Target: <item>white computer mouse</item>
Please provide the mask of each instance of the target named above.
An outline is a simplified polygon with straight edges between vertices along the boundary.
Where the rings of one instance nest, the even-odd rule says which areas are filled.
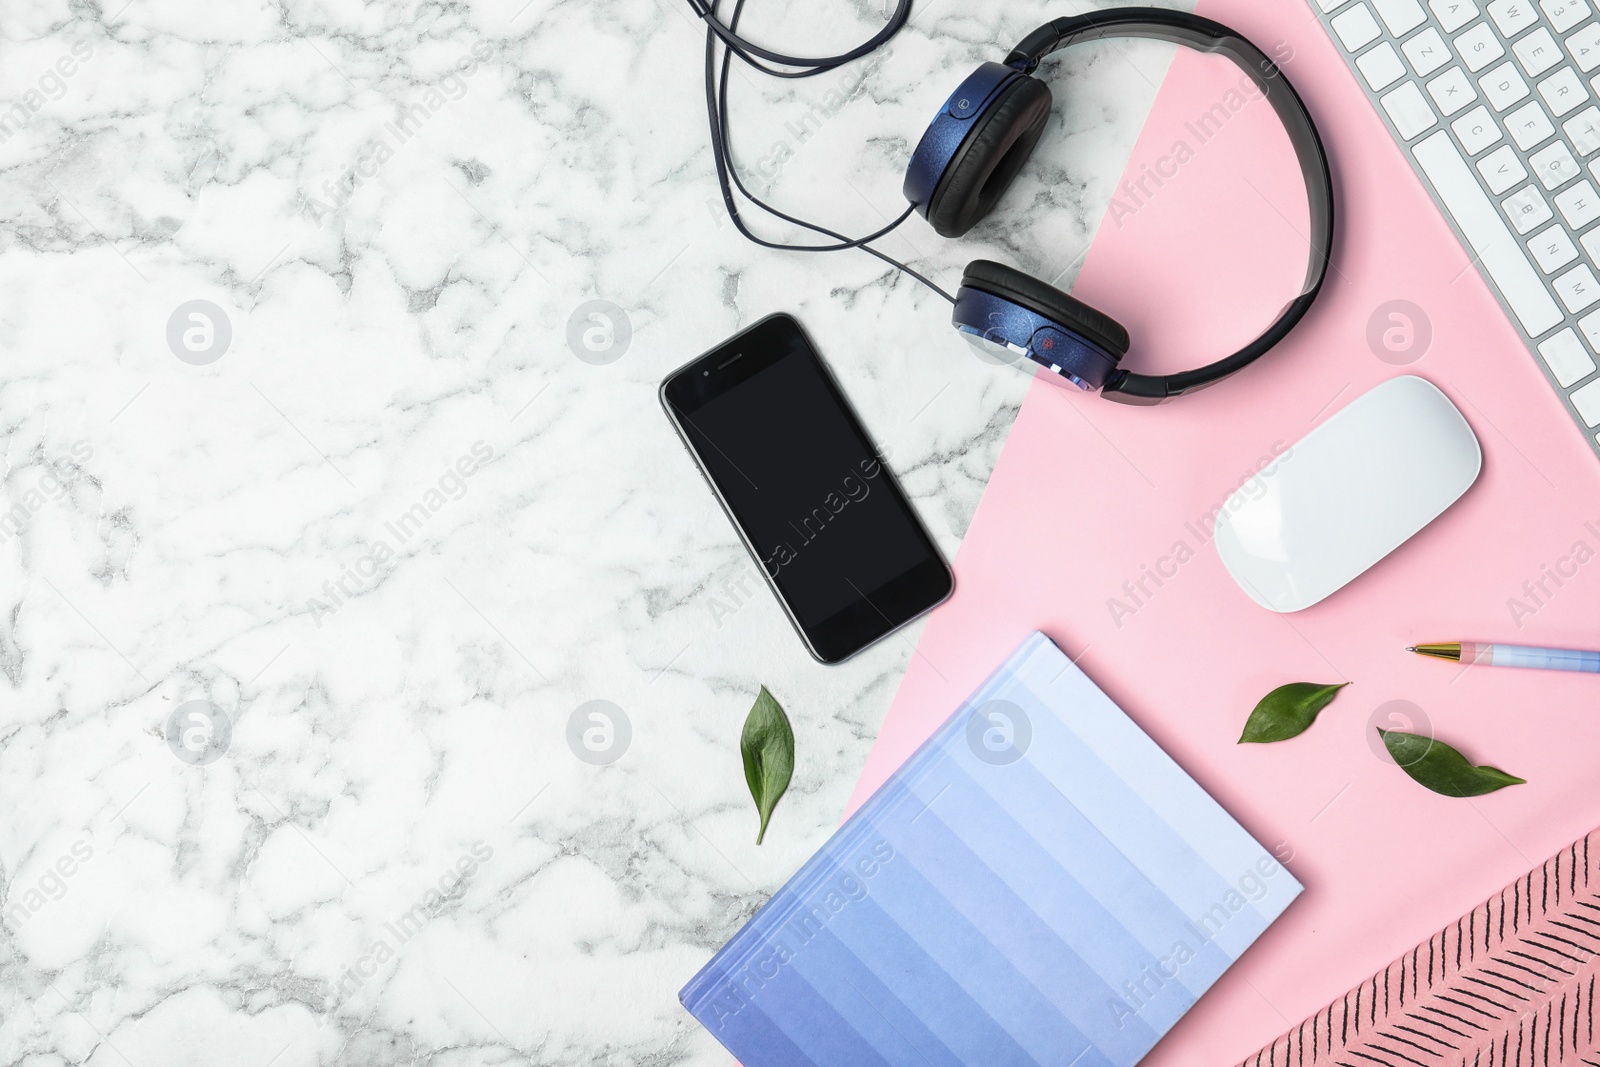
[[[1359,576],[1443,513],[1474,483],[1483,465],[1480,444],[1462,414],[1438,388],[1417,376],[1402,376],[1386,381],[1356,398],[1229,496],[1215,524],[1215,545],[1227,570],[1244,591],[1259,604],[1278,613],[1296,612],[1318,603]]]

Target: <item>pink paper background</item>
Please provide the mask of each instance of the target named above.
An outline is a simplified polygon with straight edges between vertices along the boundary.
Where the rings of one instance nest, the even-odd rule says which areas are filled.
[[[1201,0],[1200,12],[1236,27],[1264,47],[1293,50],[1282,65],[1316,117],[1333,160],[1340,230],[1325,296],[1285,345],[1228,383],[1159,408],[1128,408],[1038,383],[1028,397],[956,561],[958,593],[931,618],[852,800],[852,811],[1030,630],[1042,628],[1265,845],[1285,849],[1306,893],[1149,1056],[1148,1065],[1227,1064],[1241,1059],[1600,822],[1600,680],[1594,676],[1455,667],[1404,653],[1416,641],[1470,639],[1600,648],[1600,559],[1591,559],[1539,606],[1522,592],[1581,543],[1600,551],[1600,468],[1303,0]],[[1075,293],[1121,319],[1135,338],[1129,366],[1176,369],[1248,338],[1297,289],[1304,263],[1305,200],[1289,148],[1266,103],[1250,102],[1203,145],[1186,126],[1238,81],[1227,61],[1180,51],[1128,169],[1134,179],[1185,139],[1195,153],[1131,215],[1106,219]],[[1343,591],[1301,614],[1279,616],[1256,607],[1226,576],[1202,522],[1280,443],[1292,443],[1366,389],[1401,372],[1423,375],[1455,400],[1484,444],[1481,480],[1438,521]],[[1428,794],[1368,745],[1396,699],[1418,705],[1438,735],[1473,757],[1529,778],[1529,784],[1468,801]],[[1307,735],[1272,747],[1234,744],[1249,709],[1270,688],[1294,680],[1354,682]],[[1419,304],[1433,324],[1431,348],[1407,368],[1377,359],[1365,337],[1374,310],[1396,298]],[[1137,606],[1121,588],[1158,564],[1173,575]],[[1538,609],[1516,622],[1507,603],[1513,596]],[[1107,600],[1121,596],[1134,613],[1114,619]],[[1195,554],[1180,564],[1171,556],[1180,542]]]

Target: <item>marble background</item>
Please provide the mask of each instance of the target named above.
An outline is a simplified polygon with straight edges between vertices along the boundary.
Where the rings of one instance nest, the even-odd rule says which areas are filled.
[[[7,0],[0,8],[0,349],[0,674],[0,1063],[33,1065],[724,1064],[732,1061],[677,1005],[676,990],[832,830],[914,646],[915,626],[838,669],[810,661],[659,411],[655,390],[665,373],[758,317],[785,308],[807,324],[949,556],[956,551],[1028,382],[980,361],[950,330],[944,303],[862,254],[810,257],[761,252],[734,233],[716,191],[702,105],[703,32],[681,0],[486,0],[422,3]],[[862,68],[784,83],[742,69],[734,76],[736,149],[755,185],[793,210],[860,234],[901,210],[901,170],[922,128],[961,76],[1067,6],[1016,0],[1000,9],[918,0],[910,27]],[[1161,45],[1085,47],[1057,65],[1053,127],[1003,213],[956,247],[916,220],[884,245],[952,285],[964,260],[987,254],[1071,284],[1169,57]],[[761,683],[785,704],[798,734],[797,776],[761,848],[738,757],[738,728]],[[752,4],[748,32],[794,51],[837,51],[865,37],[885,14],[872,4]],[[604,700],[615,727],[605,762],[568,736]]]

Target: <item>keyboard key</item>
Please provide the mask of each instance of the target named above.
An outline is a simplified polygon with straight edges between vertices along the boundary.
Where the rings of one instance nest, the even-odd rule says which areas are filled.
[[[1591,428],[1600,423],[1600,379],[1569,394],[1571,401],[1586,425]]]
[[[1581,168],[1563,141],[1558,139],[1528,159],[1534,174],[1545,188],[1552,191],[1581,175]]]
[[[1462,72],[1460,67],[1452,67],[1428,83],[1428,94],[1444,113],[1447,118],[1479,98],[1473,90],[1472,83]]]
[[[1600,65],[1600,22],[1587,26],[1566,38],[1566,47],[1581,71],[1588,73]]]
[[[1402,48],[1417,75],[1422,78],[1429,75],[1451,61],[1451,54],[1443,38],[1436,29],[1431,27],[1403,44]]]
[[[1468,155],[1476,155],[1501,139],[1503,135],[1487,109],[1481,105],[1455,120],[1452,126]]]
[[[1330,24],[1348,51],[1355,52],[1378,38],[1382,32],[1371,12],[1364,2],[1334,17]]]
[[[1584,235],[1580,240],[1585,252],[1596,265],[1600,265],[1600,227]]]
[[[1564,67],[1557,73],[1539,84],[1539,92],[1555,116],[1559,118],[1582,106],[1588,99],[1589,95],[1578,75],[1569,67]]]
[[[1505,145],[1476,164],[1490,190],[1495,195],[1500,195],[1524,181],[1528,175],[1519,157],[1510,145]]]
[[[1357,59],[1356,64],[1374,92],[1381,91],[1406,75],[1406,68],[1393,46],[1386,42],[1370,50]]]
[[[1549,228],[1528,243],[1529,249],[1542,270],[1548,274],[1572,262],[1579,254],[1569,233],[1558,225]]]
[[[1486,21],[1475,26],[1455,39],[1455,47],[1470,71],[1476,73],[1505,55],[1504,46]]]
[[[1513,45],[1513,51],[1529,75],[1536,78],[1562,61],[1561,51],[1548,29],[1542,28],[1535,32],[1529,34]]]
[[[1595,364],[1574,330],[1568,328],[1555,335],[1538,346],[1538,350],[1558,382],[1564,388],[1569,387],[1595,371]]]
[[[1526,151],[1541,143],[1554,133],[1554,127],[1538,102],[1531,102],[1507,116],[1506,123],[1508,131],[1519,147]]]
[[[1600,351],[1600,312],[1594,312],[1579,320],[1578,325],[1588,343],[1591,350]]]
[[[1381,98],[1381,102],[1403,139],[1410,140],[1437,124],[1438,120],[1416,84],[1409,81]]]
[[[1600,218],[1600,196],[1590,182],[1586,180],[1556,196],[1556,204],[1565,219],[1573,229],[1580,230]]]
[[[1558,194],[1555,199],[1557,205],[1570,226],[1575,230],[1579,230],[1600,219],[1600,195],[1590,181],[1585,180]]]
[[[1424,23],[1427,17],[1417,0],[1371,0],[1392,35],[1398,39]]]
[[[1581,265],[1558,277],[1553,283],[1553,287],[1569,311],[1575,313],[1590,306],[1600,299],[1600,281],[1597,281],[1589,265]]]
[[[1473,0],[1429,0],[1429,5],[1444,31],[1453,34],[1478,16],[1479,11]]]
[[[1508,61],[1482,77],[1479,82],[1485,96],[1497,111],[1502,111],[1528,96],[1530,89],[1514,63]]]
[[[1514,238],[1447,134],[1441,130],[1414,146],[1413,155],[1486,271],[1529,336],[1536,338],[1554,328],[1564,317],[1528,258],[1522,244]]]
[[[1580,156],[1587,156],[1600,150],[1600,108],[1591,106],[1564,124],[1563,129]]]
[[[1502,206],[1518,233],[1524,235],[1553,218],[1553,212],[1548,203],[1537,188],[1531,184],[1504,200]]]
[[[1556,32],[1563,35],[1583,21],[1590,15],[1590,9],[1586,0],[1541,0],[1541,6]]]
[[[1496,0],[1488,5],[1488,11],[1505,38],[1510,39],[1537,22],[1538,14],[1533,5],[1533,0]]]

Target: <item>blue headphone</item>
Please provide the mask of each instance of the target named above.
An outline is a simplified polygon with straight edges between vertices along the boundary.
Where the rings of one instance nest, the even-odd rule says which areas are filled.
[[[953,303],[952,323],[969,338],[1015,364],[1024,360],[1059,383],[1100,391],[1108,400],[1150,405],[1214,384],[1253,362],[1283,339],[1312,306],[1325,280],[1334,232],[1332,181],[1325,152],[1309,113],[1276,64],[1248,40],[1217,22],[1183,12],[1152,8],[1122,8],[1056,19],[1028,35],[1001,63],[984,63],[951,94],[920,141],[910,161],[902,189],[910,205],[900,217],[872,234],[855,239],[780,211],[755,196],[740,178],[729,143],[727,85],[733,55],[767,74],[790,78],[813,76],[865,56],[893,36],[908,20],[911,0],[899,0],[886,26],[870,40],[842,55],[814,58],[787,56],[750,42],[736,33],[745,0],[736,0],[729,21],[719,19],[716,0],[687,0],[707,27],[705,69],[706,103],[719,185],[731,219],[741,235],[766,248],[818,252],[860,248],[906,273]],[[995,208],[1042,138],[1053,102],[1048,86],[1032,77],[1044,57],[1071,44],[1108,38],[1148,38],[1226,56],[1243,69],[1273,108],[1288,133],[1306,185],[1310,217],[1310,259],[1302,291],[1261,335],[1237,352],[1201,368],[1163,376],[1132,373],[1117,366],[1131,345],[1127,330],[1114,319],[1031,275],[989,260],[972,261],[954,297],[916,271],[871,246],[916,211],[943,237],[961,237]],[[836,243],[805,245],[772,241],[755,235],[741,217],[733,189],[774,216],[834,239]],[[723,47],[719,76],[717,45]]]
[[[1083,389],[1100,389],[1105,398],[1135,404],[1154,404],[1222,380],[1257,359],[1285,336],[1315,301],[1326,274],[1334,226],[1331,178],[1322,144],[1307,110],[1275,64],[1256,47],[1219,23],[1183,12],[1144,8],[1129,8],[1058,19],[1029,35],[1002,63],[984,63],[952,93],[917,146],[905,175],[904,195],[940,236],[959,237],[988,215],[1020,172],[1045,130],[1053,100],[1048,86],[1031,76],[1045,56],[1075,43],[1112,37],[1151,38],[1228,56],[1245,71],[1271,103],[1290,136],[1306,183],[1311,221],[1311,256],[1303,291],[1262,335],[1238,352],[1205,367],[1167,376],[1140,375],[1117,367],[1131,344],[1127,330],[1112,318],[1039,279],[1002,264],[979,259],[968,265],[955,300],[952,324],[973,339],[999,348],[1002,358],[1030,360],[1059,379]]]

